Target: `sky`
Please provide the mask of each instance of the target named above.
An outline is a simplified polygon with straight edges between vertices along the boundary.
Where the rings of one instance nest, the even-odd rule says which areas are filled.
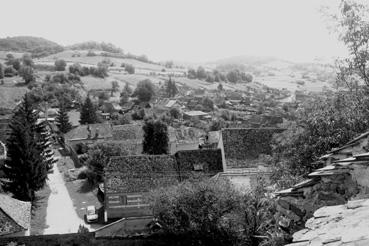
[[[89,40],[110,42],[120,47],[125,51],[138,55],[145,54],[152,60],[157,61],[173,60],[177,61],[200,62],[213,61],[218,59],[241,55],[264,56],[273,56],[294,61],[310,61],[316,58],[327,58],[341,56],[346,53],[344,46],[338,41],[336,36],[327,29],[327,24],[320,11],[322,4],[333,8],[338,6],[340,0],[61,0],[14,0],[3,1],[1,7],[4,11],[0,15],[0,38],[23,35],[43,37],[63,45],[68,45]]]

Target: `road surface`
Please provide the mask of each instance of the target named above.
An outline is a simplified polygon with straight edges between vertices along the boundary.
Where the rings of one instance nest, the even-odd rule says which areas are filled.
[[[74,233],[78,231],[79,225],[83,225],[89,229],[90,229],[89,225],[86,225],[84,221],[80,219],[74,209],[73,204],[66,187],[63,179],[62,175],[57,167],[57,164],[54,163],[53,172],[48,175],[49,180],[47,181],[51,191],[48,201],[47,211],[46,218],[46,225],[49,226],[45,229],[43,234],[55,234]]]

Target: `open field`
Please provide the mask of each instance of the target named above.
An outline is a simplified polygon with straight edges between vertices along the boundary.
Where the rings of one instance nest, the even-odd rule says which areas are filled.
[[[9,84],[13,82],[6,81],[4,86],[0,86],[0,108],[14,108],[28,90],[26,87],[22,86],[10,86]],[[16,78],[12,78],[10,79],[17,80],[17,78]]]

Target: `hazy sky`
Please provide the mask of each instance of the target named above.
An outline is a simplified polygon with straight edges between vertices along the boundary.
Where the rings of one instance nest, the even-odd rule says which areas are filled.
[[[44,0],[13,0],[1,2],[0,26],[0,37],[20,35],[29,35],[43,37],[64,45],[90,40],[110,42],[121,47],[125,51],[139,55],[144,54],[155,61],[172,59],[177,60],[199,62],[239,55],[267,55],[296,60],[311,60],[317,57],[329,57],[344,54],[343,47],[337,40],[335,36],[329,33],[319,11],[321,3],[338,6],[340,0],[194,0]]]

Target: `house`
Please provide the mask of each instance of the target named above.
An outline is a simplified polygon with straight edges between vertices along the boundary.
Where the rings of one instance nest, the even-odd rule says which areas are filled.
[[[29,234],[31,219],[31,202],[24,202],[10,197],[10,196],[0,193],[0,237],[9,236],[13,237],[16,236],[28,236]]]
[[[164,107],[169,108],[181,108],[182,106],[177,100],[173,99],[174,100],[169,100],[164,106]]]
[[[151,216],[152,212],[146,197],[149,190],[176,184],[178,181],[176,173],[176,161],[174,157],[169,155],[146,156],[142,155],[140,156],[124,156],[112,158],[104,170],[104,218],[106,222],[109,219],[119,218],[136,217]]]
[[[264,157],[271,154],[271,141],[274,134],[283,131],[283,129],[275,128],[226,128],[221,130],[219,137],[218,146],[221,150],[223,167],[223,172],[218,174],[216,178],[226,178],[234,184],[236,188],[242,192],[252,189],[260,182],[264,182],[268,183],[271,173],[267,165],[266,167]]]
[[[223,158],[224,166],[225,170],[236,168],[253,168],[263,165],[263,161],[259,159],[264,155],[270,155],[272,150],[271,143],[272,138],[274,133],[279,133],[283,131],[283,129],[277,128],[226,128],[221,130],[219,142],[219,148],[221,148],[223,152]]]
[[[193,120],[208,119],[212,117],[207,113],[200,111],[186,111],[188,112],[183,112],[183,119],[186,120]]]
[[[123,218],[152,216],[152,212],[149,205],[147,195],[150,190],[170,186],[192,177],[197,177],[199,174],[204,175],[213,176],[223,171],[222,165],[221,150],[212,150],[201,150],[179,151],[174,155],[141,155],[113,157],[104,170],[104,206],[105,210],[104,215],[105,220]]]

